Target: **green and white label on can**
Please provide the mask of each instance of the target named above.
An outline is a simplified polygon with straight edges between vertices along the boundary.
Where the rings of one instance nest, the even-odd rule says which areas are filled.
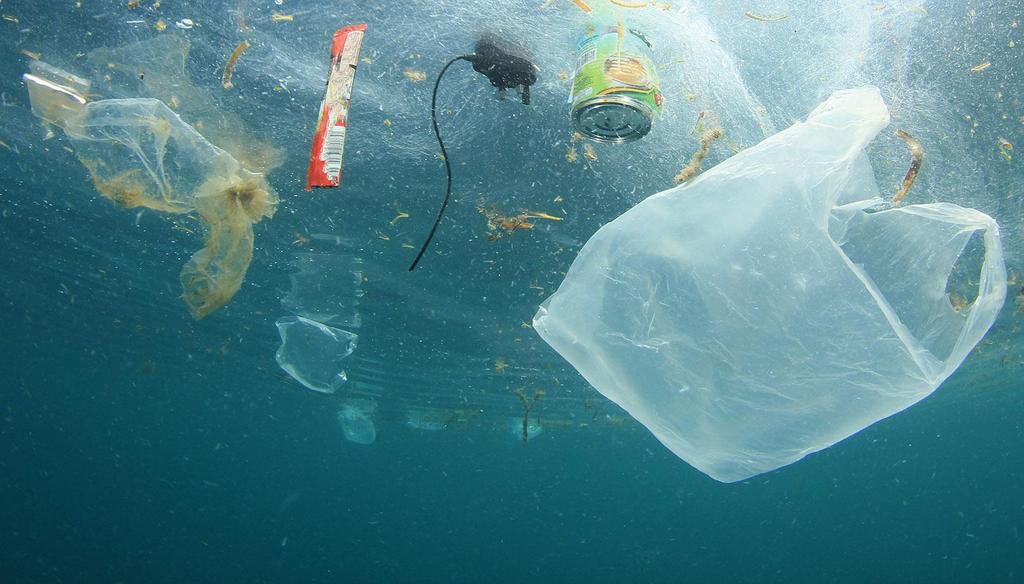
[[[654,116],[662,113],[663,99],[659,86],[659,81],[653,62],[651,45],[641,32],[619,26],[597,30],[583,38],[577,46],[577,59],[571,99],[573,120],[576,130],[588,138],[601,142],[623,143],[639,139],[650,131]]]

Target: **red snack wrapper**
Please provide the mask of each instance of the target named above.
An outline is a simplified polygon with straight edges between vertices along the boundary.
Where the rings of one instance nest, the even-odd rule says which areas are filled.
[[[326,94],[321,106],[307,173],[306,191],[310,191],[314,187],[338,187],[341,179],[341,168],[344,145],[348,123],[348,114],[353,82],[366,24],[359,24],[342,28],[335,32],[332,45],[332,63],[327,84]]]

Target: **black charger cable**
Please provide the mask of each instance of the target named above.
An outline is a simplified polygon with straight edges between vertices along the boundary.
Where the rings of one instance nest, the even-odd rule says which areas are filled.
[[[488,40],[482,40],[477,43],[474,53],[455,57],[445,64],[434,83],[431,104],[431,115],[433,131],[439,144],[447,175],[447,183],[445,195],[436,218],[424,242],[407,271],[413,271],[422,259],[434,237],[450,201],[452,188],[452,175],[451,164],[439,130],[436,112],[436,103],[438,90],[441,80],[449,68],[459,60],[469,61],[473,66],[474,70],[488,77],[491,83],[502,92],[510,88],[519,89],[523,105],[529,105],[530,101],[529,87],[536,82],[537,67],[531,62],[523,58],[512,55]]]
[[[451,65],[460,60],[471,60],[472,55],[461,55],[450,60],[441,71],[434,84],[431,106],[431,114],[433,130],[439,144],[447,175],[447,186],[443,201],[436,218],[425,240],[411,265],[407,270],[411,272],[415,269],[427,250],[436,232],[450,201],[452,186],[452,173],[449,158],[439,131],[436,115],[436,100],[440,82],[446,72]]]

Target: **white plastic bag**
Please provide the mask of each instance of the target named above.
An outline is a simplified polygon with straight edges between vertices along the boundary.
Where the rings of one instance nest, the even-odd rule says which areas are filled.
[[[598,390],[625,409],[677,455],[718,481],[734,482],[795,462],[919,401],[937,388],[962,362],[991,326],[1005,299],[1006,279],[997,224],[986,214],[949,204],[914,205],[872,212],[882,204],[864,148],[890,120],[877,88],[838,92],[811,113],[809,119],[771,137],[682,186],[652,196],[599,230],[581,251],[558,290],[537,312],[533,328]],[[985,242],[975,302],[956,310],[950,300],[946,283],[964,247],[977,231]]]

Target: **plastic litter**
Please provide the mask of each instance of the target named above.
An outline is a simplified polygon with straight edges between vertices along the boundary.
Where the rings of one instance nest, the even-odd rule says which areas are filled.
[[[314,187],[338,187],[341,180],[341,169],[348,122],[348,116],[354,78],[356,71],[360,49],[367,25],[360,24],[345,27],[334,32],[331,51],[332,60],[325,97],[322,101],[307,172],[306,190],[310,191]]]
[[[406,419],[406,424],[413,429],[429,431],[439,431],[445,429],[448,425],[449,421],[454,417],[454,414],[445,410],[420,407],[414,407],[407,410],[405,415]]]
[[[358,444],[367,445],[374,444],[376,437],[376,432],[373,418],[377,408],[376,401],[369,399],[353,398],[345,401],[338,412],[337,418],[347,440]]]
[[[39,61],[30,64],[30,73],[24,76],[35,116],[62,128],[74,146],[74,153],[90,173],[95,189],[123,208],[146,208],[173,214],[197,212],[205,227],[204,247],[194,254],[179,274],[184,300],[194,318],[201,319],[228,302],[240,288],[254,252],[253,224],[273,215],[279,198],[261,174],[248,169],[266,170],[279,164],[280,154],[273,148],[249,138],[239,117],[219,112],[208,92],[192,86],[185,72],[189,42],[175,37],[164,37],[123,47],[98,49],[90,53],[87,61],[98,69],[92,82]],[[223,149],[184,121],[179,114],[207,119]],[[92,102],[86,96],[112,97]],[[232,152],[245,157],[247,167]]]
[[[34,60],[29,63],[30,73],[23,76],[28,89],[32,111],[34,115],[48,122],[59,125],[67,118],[81,111],[87,102],[86,96],[90,91],[91,83],[87,80],[41,61]]]
[[[122,46],[99,48],[89,52],[86,61],[92,67],[93,91],[105,98],[155,98],[166,104],[187,123],[193,124],[207,141],[231,155],[243,168],[256,173],[268,173],[283,162],[284,154],[281,150],[254,136],[240,116],[232,111],[225,111],[219,104],[219,96],[208,88],[192,82],[187,65],[190,59],[191,45],[188,39],[178,34],[169,34]]]
[[[545,302],[534,318],[534,329],[599,391],[625,409],[679,457],[719,481],[735,482],[795,462],[925,398],[953,373],[990,328],[1006,297],[1006,279],[998,226],[982,212],[944,203],[885,208],[863,148],[889,123],[888,111],[875,87],[837,92],[801,122],[746,150],[679,187],[651,196],[598,231],[581,251],[557,292]],[[952,306],[949,288],[974,283],[976,298],[958,311]],[[977,257],[959,257],[976,233],[982,241]],[[964,273],[967,282],[954,282],[951,273]],[[977,259],[973,273],[959,265]]]
[[[276,353],[276,359],[279,366],[293,378],[309,389],[324,393],[333,393],[348,381],[341,362],[355,350],[359,338],[356,334],[322,324],[316,321],[298,316],[287,316],[278,319],[276,323],[281,339],[281,345]]]
[[[289,312],[321,323],[358,329],[361,324],[361,315],[358,309],[363,293],[364,264],[361,258],[350,254],[306,253],[296,253],[292,261],[293,271],[290,275],[291,289],[282,299],[282,304]]]
[[[240,288],[252,257],[254,245],[253,224],[273,215],[278,198],[262,176],[243,169],[233,157],[210,143],[159,100],[144,98],[105,100],[89,103],[58,121],[75,147],[75,153],[90,173],[96,190],[123,208],[143,207],[176,214],[198,211],[206,229],[205,247],[194,254],[182,269],[180,276],[184,300],[195,319],[202,318],[227,303]]]

